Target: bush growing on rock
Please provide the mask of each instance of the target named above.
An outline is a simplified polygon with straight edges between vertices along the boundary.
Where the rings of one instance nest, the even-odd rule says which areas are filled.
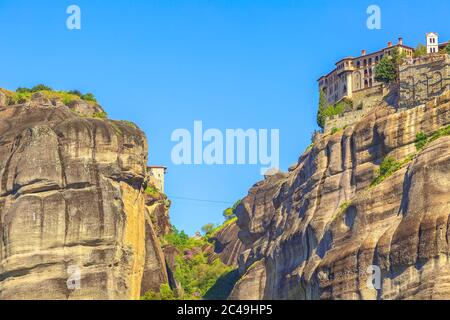
[[[168,284],[162,284],[160,287],[159,292],[150,291],[146,293],[145,294],[141,299],[142,300],[177,300],[173,291]]]
[[[85,101],[96,103],[98,102],[95,97],[92,93],[88,93],[84,94],[79,90],[59,91],[54,90],[50,87],[43,84],[39,84],[31,88],[21,87],[17,88],[16,91],[17,94],[30,94],[38,92],[43,92],[53,98],[59,96],[63,102],[66,105],[76,99],[77,97]]]
[[[88,94],[83,94],[81,97],[81,99],[86,101],[97,102],[96,98],[95,97],[92,93],[86,93]]]
[[[417,132],[415,143],[416,148],[418,151],[422,149],[427,143],[428,139],[425,133],[423,132],[419,132],[418,134]]]
[[[228,208],[223,211],[223,214],[224,218],[226,221],[232,219],[236,216],[236,210],[239,205],[241,202],[241,200],[239,200],[235,202],[232,207]]]
[[[215,229],[215,225],[213,223],[209,223],[207,224],[206,224],[201,228],[203,233],[206,235],[212,234],[210,233]]]

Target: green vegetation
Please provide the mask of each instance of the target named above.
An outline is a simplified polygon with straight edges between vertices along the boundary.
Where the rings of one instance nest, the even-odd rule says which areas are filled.
[[[388,157],[383,160],[378,171],[377,172],[377,176],[371,184],[371,186],[377,185],[383,181],[394,173],[408,163],[414,158],[416,154],[415,153],[410,155],[401,161],[398,161],[391,157]],[[416,137],[415,144],[417,151],[422,150],[425,146],[441,137],[450,135],[450,125],[449,125],[436,131],[429,136],[422,132],[417,133]]]
[[[399,70],[404,58],[406,57],[406,52],[400,53],[398,49],[394,49],[391,55],[387,55],[383,57],[379,63],[375,68],[375,80],[386,84],[395,83],[399,82]]]
[[[232,267],[225,265],[220,259],[216,259],[212,262],[208,262],[208,255],[202,252],[188,258],[181,256],[176,256],[176,268],[174,274],[175,278],[179,281],[184,292],[183,299],[198,299],[205,296],[206,293],[212,288],[219,278],[224,276],[232,271]]]
[[[332,136],[333,135],[338,132],[340,131],[340,129],[335,127],[333,127],[331,131]]]
[[[155,186],[151,185],[147,185],[146,190],[145,188],[145,193],[153,197],[153,198],[157,198],[160,193],[158,189]]]
[[[333,221],[341,217],[350,206],[353,203],[351,202],[347,201],[343,203],[339,206],[339,208],[332,218]]]
[[[353,108],[353,104],[352,100],[348,98],[345,98],[341,100],[341,101],[334,105],[330,105],[325,109],[324,113],[325,117],[329,117],[342,114],[346,111],[352,110]]]
[[[380,183],[390,176],[399,169],[401,168],[401,163],[396,161],[393,157],[387,157],[381,162],[380,167],[377,172],[377,176],[371,185],[374,186]]]
[[[42,84],[38,84],[30,89],[25,87],[21,87],[17,88],[16,92],[19,93],[34,93],[42,91],[53,91],[53,89],[52,88]]]
[[[447,126],[442,128],[433,133],[428,137],[425,133],[421,132],[420,132],[416,135],[415,146],[416,144],[416,149],[419,151],[425,147],[425,146],[441,137],[450,135],[450,125]]]
[[[181,290],[174,292],[167,284],[163,284],[160,288],[159,292],[148,292],[141,298],[144,300],[195,300],[203,298],[213,299],[223,296],[228,296],[230,289],[230,282],[232,278],[229,274],[233,272],[233,268],[226,265],[218,258],[210,262],[210,255],[204,248],[212,245],[206,237],[189,237],[184,231],[180,231],[174,226],[172,226],[172,232],[164,237],[162,242],[165,246],[170,245],[175,247],[179,253],[175,257],[175,267],[172,271],[176,281],[181,285]],[[217,285],[221,282],[224,286]],[[213,232],[209,228],[207,232]],[[214,228],[214,225],[210,225]]]
[[[377,185],[384,181],[385,179],[389,177],[408,163],[414,158],[415,154],[412,154],[407,157],[401,161],[397,161],[397,160],[391,157],[386,157],[382,162],[379,169],[377,170],[377,174],[376,178],[372,181],[371,185],[372,187]]]
[[[375,68],[375,80],[387,84],[397,81],[398,75],[392,58],[385,56],[379,63]]]
[[[78,90],[71,90],[67,93],[77,96],[83,100],[88,101],[94,102],[96,103],[97,101],[95,97],[92,93],[88,93],[84,94],[80,91]]]
[[[240,205],[241,201],[242,200],[239,200],[235,202],[232,207],[228,208],[223,211],[223,215],[225,219],[225,220],[229,220],[234,218],[235,216],[236,218],[236,210],[239,205]]]
[[[215,229],[215,225],[212,223],[208,223],[208,224],[203,225],[201,229],[205,236],[207,236],[211,234],[214,230]]]
[[[103,119],[107,119],[107,117],[108,117],[106,112],[97,112],[93,114],[92,117],[95,118]]]
[[[441,137],[450,135],[450,125],[449,125],[445,127],[440,129],[432,134],[428,140],[428,143],[430,143],[436,140]]]
[[[319,94],[319,104],[317,118],[317,123],[319,127],[323,129],[325,126],[325,124],[326,119],[325,112],[326,108],[327,110],[328,104],[325,91],[322,89]]]
[[[203,238],[199,239],[188,236],[184,231],[180,231],[174,226],[172,226],[172,232],[164,237],[163,242],[164,245],[171,245],[177,248],[181,252],[192,249],[196,247],[201,247],[209,243]]]
[[[339,210],[343,212],[346,211],[351,204],[351,202],[345,202],[341,204],[339,208]]]
[[[323,129],[327,118],[337,115],[340,115],[347,111],[353,110],[353,101],[349,98],[344,98],[337,103],[333,105],[329,105],[326,101],[325,92],[322,90],[320,94],[319,104],[319,108],[317,116],[317,122],[319,126]]]
[[[176,265],[174,272],[174,277],[180,284],[182,289],[175,293],[168,284],[161,284],[159,292],[150,291],[140,298],[143,300],[198,300],[203,298],[210,299],[225,299],[227,298],[239,276],[238,272],[230,267],[222,263],[220,259],[217,259],[212,262],[208,262],[208,255],[202,252],[189,257],[179,255],[175,257]]]
[[[51,99],[57,99],[61,101],[67,105],[76,100],[81,99],[87,102],[95,104],[97,103],[95,96],[91,93],[83,94],[78,90],[62,91],[54,90],[50,87],[42,84],[39,84],[31,88],[19,87],[15,92],[9,91],[5,92],[9,98],[9,105],[19,104],[24,103],[30,100],[33,94],[39,92],[43,94],[46,98]]]
[[[141,296],[141,300],[176,300],[175,294],[174,293],[168,284],[161,284],[159,292],[156,293],[151,291],[147,292],[142,298]]]
[[[89,93],[81,95],[81,99],[87,101],[95,102],[96,103],[97,101],[95,97],[92,93]]]
[[[450,54],[450,41],[444,49],[447,54]]]
[[[425,45],[421,44],[419,44],[416,48],[414,53],[414,57],[417,58],[423,56],[427,54],[427,49]]]
[[[9,100],[8,104],[10,105],[21,104],[25,103],[30,100],[32,94],[31,93],[23,92],[16,93],[9,94]]]
[[[172,226],[172,232],[164,236],[161,242],[163,246],[173,246],[178,253],[175,256],[175,265],[172,270],[174,278],[181,288],[175,291],[166,284],[161,286],[159,292],[148,292],[140,299],[147,300],[186,300],[209,299],[226,299],[229,295],[234,285],[239,277],[239,272],[231,267],[223,263],[220,258],[211,255],[211,250],[214,245],[214,236],[222,229],[231,224],[236,222],[237,218],[234,212],[241,201],[239,200],[232,207],[227,209],[229,214],[224,214],[224,223],[218,227],[211,223],[202,227],[204,236],[189,237],[184,231],[180,231],[174,226]],[[153,194],[157,191],[152,187],[147,187],[145,192],[149,194]]]
[[[424,147],[427,143],[428,142],[428,138],[425,133],[421,132],[420,132],[416,134],[416,138],[415,143],[416,148],[418,151],[424,148]]]
[[[229,225],[236,222],[238,219],[237,217],[233,217],[233,218],[226,220],[222,225],[218,226],[209,234],[209,238],[213,238],[217,233]]]

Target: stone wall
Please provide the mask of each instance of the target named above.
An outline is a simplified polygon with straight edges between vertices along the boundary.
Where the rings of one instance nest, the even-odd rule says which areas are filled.
[[[425,104],[450,89],[450,76],[449,72],[450,60],[450,55],[436,54],[434,55],[429,55],[416,59],[410,61],[400,69],[400,95],[399,108],[410,108]]]
[[[379,85],[373,87],[353,92],[352,98],[355,107],[362,104],[364,108],[370,108],[382,102],[383,98],[388,94],[388,90],[384,85]]]
[[[354,110],[345,113],[341,115],[337,115],[333,117],[327,118],[325,125],[324,132],[327,133],[331,132],[333,128],[339,129],[353,124],[357,122],[375,106],[380,104],[390,91],[383,85],[379,85],[374,87],[368,88],[354,92],[351,98],[353,102]]]
[[[325,124],[324,131],[324,133],[328,133],[332,131],[334,128],[339,129],[340,129],[353,124],[357,122],[367,113],[369,109],[365,108],[367,109],[356,110],[332,117],[328,119],[327,120]]]

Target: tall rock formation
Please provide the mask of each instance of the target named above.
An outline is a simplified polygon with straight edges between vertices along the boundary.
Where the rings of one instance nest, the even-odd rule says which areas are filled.
[[[416,134],[421,131],[429,135],[450,124],[450,92],[423,105],[410,109],[396,110],[387,104],[377,107],[354,125],[333,134],[324,135],[299,159],[298,163],[289,173],[272,176],[254,185],[237,209],[241,240],[248,249],[240,257],[240,277],[229,299],[450,299],[449,227],[450,207],[450,136],[446,135],[436,139],[420,151],[416,151]],[[389,156],[403,162],[403,167],[377,185],[371,186],[381,161]],[[381,283],[379,288],[372,285],[372,270],[381,270]]]
[[[236,222],[233,222],[228,224],[218,231],[211,240],[214,242],[214,251],[216,255],[220,258],[223,263],[229,266],[238,267],[238,259],[240,255],[245,249],[243,244],[238,235],[240,230]]]
[[[66,106],[61,101],[51,100],[40,94],[35,94],[30,101],[15,105],[6,105],[5,93],[1,93],[0,108],[0,299],[139,299],[143,286],[159,286],[158,281],[163,282],[167,279],[164,261],[146,205],[145,185],[146,181],[147,145],[144,133],[136,127],[126,122],[92,118],[103,110],[98,106],[90,106],[82,102]],[[148,280],[148,270],[162,270],[158,278]]]
[[[143,278],[142,277],[141,295],[143,295],[148,291],[159,292],[160,285],[164,283],[169,283],[169,278],[165,254],[161,246],[161,239],[166,235],[172,231],[168,213],[170,202],[165,195],[158,191],[153,185],[152,187],[155,192],[151,193],[146,193],[146,199],[145,203],[146,207],[145,212],[145,231],[146,235],[145,242],[146,251]]]

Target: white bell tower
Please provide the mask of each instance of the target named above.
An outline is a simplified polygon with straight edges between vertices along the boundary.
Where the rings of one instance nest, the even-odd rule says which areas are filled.
[[[437,53],[439,52],[439,47],[438,34],[433,32],[431,32],[426,34],[427,48],[427,52],[428,54]]]

